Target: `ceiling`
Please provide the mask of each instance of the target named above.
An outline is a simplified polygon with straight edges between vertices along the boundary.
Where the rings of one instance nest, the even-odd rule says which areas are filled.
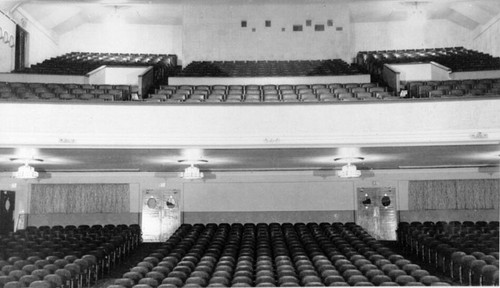
[[[35,20],[48,31],[60,35],[72,30],[85,23],[101,23],[110,15],[115,15],[127,23],[136,24],[182,25],[182,20],[184,8],[202,2],[182,0],[72,0],[68,1],[58,0],[1,0],[0,9],[6,14],[17,19],[18,12]],[[218,5],[234,5],[250,3],[256,7],[271,3],[279,3],[285,5],[306,5],[310,3],[343,3],[349,8],[352,22],[401,21],[407,19],[413,11],[422,11],[428,19],[445,19],[459,25],[472,30],[489,22],[500,14],[500,1],[494,0],[345,0],[209,0]]]
[[[354,164],[361,170],[401,169],[405,166],[420,168],[477,167],[484,169],[499,166],[500,145],[462,145],[460,146],[426,146],[392,147],[336,148],[303,148],[261,149],[208,149],[204,150],[162,149],[66,149],[56,148],[28,149],[29,153],[36,158],[41,158],[44,162],[33,162],[32,166],[39,172],[94,172],[98,171],[139,172],[180,172],[188,165],[177,162],[182,159],[203,158],[209,162],[198,165],[202,171],[267,171],[278,170],[282,171],[307,170],[327,171],[340,168],[344,164],[333,161],[336,157],[351,156],[365,157],[363,161]],[[21,163],[9,159],[23,156],[27,152],[19,149],[9,148],[0,148],[0,172],[14,172]]]

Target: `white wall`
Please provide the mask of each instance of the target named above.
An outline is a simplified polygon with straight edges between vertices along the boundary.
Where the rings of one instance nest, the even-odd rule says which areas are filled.
[[[14,47],[12,47],[7,43],[4,42],[4,35],[7,35],[7,42],[12,34],[15,40],[16,25],[11,20],[4,15],[5,14],[0,13],[0,26],[1,30],[0,41],[0,72],[9,72],[14,69]]]
[[[29,32],[28,43],[29,48],[28,53],[28,66],[36,64],[44,61],[44,60],[59,56],[61,53],[56,39],[49,37],[38,28],[28,22],[28,26],[24,28]]]
[[[312,171],[300,171],[286,172],[282,171],[264,172],[214,172],[214,177],[202,180],[190,181],[179,179],[175,173],[51,173],[49,178],[43,178],[35,180],[16,180],[10,177],[10,173],[0,173],[0,190],[16,190],[16,218],[19,213],[29,213],[29,204],[31,184],[66,183],[131,183],[130,205],[130,213],[141,213],[142,201],[142,193],[147,189],[176,189],[180,191],[181,208],[185,213],[194,215],[198,212],[207,212],[201,215],[238,215],[238,212],[248,212],[246,219],[254,219],[267,212],[294,212],[305,217],[312,216],[306,220],[323,221],[325,217],[335,217],[335,212],[348,213],[357,209],[356,189],[372,187],[396,187],[396,199],[393,200],[398,211],[408,211],[408,181],[413,180],[474,179],[499,179],[500,173],[482,173],[474,168],[460,169],[402,170],[375,170],[372,177],[345,179],[334,176],[318,176]],[[12,188],[11,183],[16,183],[18,187]],[[482,211],[475,211],[480,217]],[[323,214],[319,212],[329,212],[333,214]],[[489,215],[491,211],[483,211]],[[322,217],[319,220],[313,217]]]
[[[185,4],[183,30],[183,56],[186,63],[195,60],[286,60],[342,58],[348,61],[350,28],[349,13],[345,11],[345,6],[327,2],[317,2],[304,4],[281,1],[270,3],[266,1],[253,2],[241,1],[209,1],[193,0]],[[314,32],[314,24],[325,24],[325,32]],[[292,25],[303,24],[303,32],[292,32]],[[265,20],[271,20],[271,27],[265,27]],[[312,27],[306,27],[306,20],[312,20]],[[247,27],[243,28],[240,24],[243,20],[247,21]],[[333,26],[326,26],[329,19],[333,20]],[[343,31],[336,31],[336,27],[343,27]]]
[[[500,15],[496,16],[491,21],[486,24],[479,27],[473,34],[469,42],[469,46],[473,49],[486,53],[490,54],[495,57],[500,57]]]
[[[237,182],[221,182],[213,183],[193,182],[184,184],[184,212],[205,211],[298,211],[354,210],[353,189],[352,182],[348,181],[339,182],[317,179],[313,182],[305,181],[293,181],[290,176],[285,176],[283,182],[277,182],[275,176],[259,181],[251,181],[251,179],[241,179]]]
[[[424,24],[419,24],[409,21],[379,22],[359,23],[353,23],[352,48],[353,58],[358,51],[386,50],[397,49],[412,49],[446,47],[465,46],[469,43],[470,31],[467,29],[446,20],[429,20]]]
[[[105,24],[83,24],[75,29],[60,36],[59,46],[61,54],[76,51],[88,52],[139,53],[172,54],[182,55],[182,26],[152,25],[133,25],[121,24],[117,25]]]
[[[58,35],[44,27],[34,19],[25,11],[21,8],[18,8],[13,15],[17,23],[24,23],[21,25],[28,33],[27,54],[26,65],[29,66],[43,61],[52,57],[58,56],[60,52],[58,45]]]
[[[216,147],[269,147],[269,139],[276,139],[272,147],[321,147],[345,145],[395,145],[424,143],[428,145],[444,143],[466,144],[500,140],[500,99],[491,98],[453,100],[369,102],[325,103],[306,105],[294,103],[290,104],[230,105],[191,104],[169,105],[157,103],[123,103],[119,105],[111,103],[79,103],[79,105],[63,103],[35,103],[5,102],[0,105],[0,115],[6,119],[17,119],[21,110],[23,114],[23,121],[9,121],[0,125],[0,144],[8,147],[18,145],[51,146],[60,147],[64,145],[59,139],[72,139],[72,146],[89,147],[175,147],[183,146]],[[485,139],[475,139],[470,136],[481,131],[489,136]],[[168,123],[168,125],[147,125],[143,123]],[[185,119],[197,119],[192,122]]]

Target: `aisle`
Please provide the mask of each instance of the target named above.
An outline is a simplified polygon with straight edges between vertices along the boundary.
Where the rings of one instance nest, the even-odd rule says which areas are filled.
[[[414,255],[406,253],[403,249],[398,246],[396,241],[382,241],[384,245],[392,250],[397,253],[403,256],[407,259],[411,261],[413,263],[419,265],[422,269],[427,270],[430,274],[438,277],[443,282],[445,282],[453,286],[461,286],[459,282],[454,282],[449,276],[445,275],[440,271],[434,267],[426,263],[424,263],[419,259],[414,256]]]
[[[122,275],[127,272],[132,268],[139,262],[140,262],[151,253],[160,246],[161,243],[142,243],[137,250],[127,257],[127,259],[118,265],[107,274],[104,278],[99,280],[98,282],[91,286],[91,288],[105,288],[114,283],[115,279],[122,278]]]

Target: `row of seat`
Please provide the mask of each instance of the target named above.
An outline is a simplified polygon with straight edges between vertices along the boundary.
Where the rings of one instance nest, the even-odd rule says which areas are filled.
[[[61,62],[65,63],[74,61],[75,62],[93,62],[91,61],[100,62],[127,63],[145,63],[149,65],[155,64],[161,62],[165,62],[170,65],[177,66],[177,56],[174,54],[163,54],[141,53],[112,53],[90,52],[72,52],[56,57],[48,59],[47,61],[54,62]]]
[[[61,226],[45,226],[35,227],[31,226],[7,235],[1,235],[0,242],[0,287],[7,288],[33,287],[38,288],[74,288],[89,287],[95,283],[140,245],[141,241],[141,230],[139,225],[117,225],[109,224],[104,226],[99,225]]]
[[[0,98],[5,99],[28,99],[32,100],[41,99],[59,99],[63,100],[78,99],[83,99],[87,100],[94,99],[117,100],[129,100],[132,94],[137,93],[137,86],[121,85],[87,85],[69,84],[65,85],[32,83],[33,84],[39,84],[39,86],[29,85],[16,86],[16,84],[28,84],[26,83],[11,83],[13,84],[0,83]]]
[[[362,74],[356,65],[350,65],[346,62],[340,59],[331,59],[329,60],[304,60],[282,61],[194,61],[187,65],[177,76],[184,77],[253,77],[276,76],[304,76],[327,75],[345,75]]]
[[[291,85],[214,85],[210,86],[206,85],[199,85],[195,86],[189,85],[181,85],[177,86],[171,85],[160,85],[158,89],[155,90],[155,94],[166,94],[170,95],[175,94],[183,94],[187,95],[194,94],[201,94],[205,95],[212,94],[219,94],[223,95],[234,94],[243,94],[264,95],[277,94],[282,95],[286,94],[321,93],[342,93],[350,92],[354,93],[363,92],[382,92],[387,91],[387,87],[379,87],[377,83],[332,83],[330,84],[313,84]]]
[[[91,228],[86,225],[82,225],[74,230],[72,226],[62,229],[55,225],[53,229],[46,229],[44,225],[38,228],[32,227],[4,235],[0,235],[0,259],[8,259],[11,257],[19,257],[27,260],[31,257],[35,257],[44,258],[50,256],[55,256],[61,258],[68,255],[72,255],[81,256],[89,253],[95,255],[100,259],[106,260],[104,267],[110,268],[120,261],[141,243],[141,228],[137,225],[121,225],[113,226],[109,225],[105,228],[99,229],[93,226]]]
[[[435,81],[410,81],[404,84],[407,91],[409,92],[408,97],[418,98],[448,96],[447,95],[453,96],[476,95],[500,95],[500,78],[495,78],[493,79],[461,80]]]
[[[147,102],[183,103],[282,103],[305,102],[325,102],[348,101],[358,101],[363,100],[367,101],[388,100],[398,100],[400,97],[395,97],[389,92],[365,92],[353,93],[347,92],[338,94],[325,92],[318,95],[311,93],[298,94],[293,93],[282,95],[275,94],[271,95],[233,94],[226,95],[216,94],[210,94],[206,96],[201,94],[186,95],[178,94],[169,95],[165,94],[150,94],[151,97],[143,100]]]
[[[322,101],[332,101],[348,99],[362,99],[376,97],[381,95],[388,96],[392,94],[387,93],[386,87],[380,87],[375,83],[334,83],[330,84],[292,85],[217,85],[210,86],[204,85],[195,86],[185,85],[176,86],[170,85],[162,85],[156,90],[154,94],[150,94],[148,101],[153,101],[155,100],[173,102],[179,101],[184,102],[275,102]]]
[[[107,53],[76,52],[72,52],[45,60],[43,62],[13,71],[16,73],[44,74],[69,75],[84,75],[104,65],[113,66],[154,66],[154,77],[155,81],[165,80],[168,75],[174,75],[177,71],[177,56],[169,54],[139,54]]]
[[[443,221],[433,222],[428,221],[423,223],[417,222],[408,223],[404,222],[399,223],[397,231],[399,245],[409,253],[414,255],[423,261],[435,267],[458,282],[465,285],[492,285],[496,282],[498,286],[499,230],[498,221],[489,222],[479,221],[475,223],[470,221],[459,222],[455,221],[448,223]]]
[[[226,287],[249,287],[350,286],[358,286],[449,285],[420,267],[385,247],[355,223],[307,223],[276,223],[216,224],[184,224],[158,249],[146,257],[107,288]]]
[[[455,72],[462,71],[496,70],[500,69],[500,57],[494,57],[488,54],[460,47],[449,47],[447,48],[421,49],[411,51],[405,50],[396,50],[388,52],[370,51],[365,51],[359,52],[356,58],[356,62],[361,65],[372,74],[381,75],[384,64],[397,63],[428,62],[436,62],[449,68]]]

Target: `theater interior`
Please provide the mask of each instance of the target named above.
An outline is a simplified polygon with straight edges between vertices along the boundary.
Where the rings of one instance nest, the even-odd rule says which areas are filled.
[[[500,0],[89,0],[0,0],[0,288],[106,288],[393,286],[498,286],[500,163]]]

